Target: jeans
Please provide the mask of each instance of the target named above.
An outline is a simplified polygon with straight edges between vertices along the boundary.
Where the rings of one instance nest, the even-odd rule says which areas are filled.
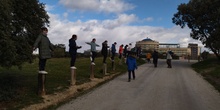
[[[45,69],[47,59],[39,59],[39,71],[44,71]]]
[[[70,64],[71,68],[73,66],[75,66],[76,56],[76,54],[70,54],[71,56],[71,60]]]
[[[92,52],[92,62],[96,61],[95,60],[96,55],[97,57],[97,53],[93,51]]]

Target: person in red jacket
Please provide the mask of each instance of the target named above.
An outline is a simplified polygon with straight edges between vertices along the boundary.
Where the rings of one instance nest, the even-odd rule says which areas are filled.
[[[124,44],[120,45],[119,50],[119,63],[121,66],[122,62],[123,50],[123,45]]]

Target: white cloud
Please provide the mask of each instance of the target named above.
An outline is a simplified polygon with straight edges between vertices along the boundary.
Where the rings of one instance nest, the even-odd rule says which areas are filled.
[[[148,22],[154,21],[154,18],[152,17],[148,17],[144,20]]]
[[[45,5],[46,10],[49,11],[54,10],[55,6],[49,5]]]
[[[193,40],[189,37],[190,30],[186,28],[185,29],[181,29],[180,27],[175,26],[171,28],[156,27],[146,26],[130,26],[126,24],[128,24],[135,21],[136,17],[133,15],[128,15],[124,14],[120,15],[116,19],[112,20],[105,20],[101,21],[97,20],[91,20],[84,22],[80,20],[73,22],[66,20],[61,20],[59,15],[48,14],[50,15],[50,26],[48,36],[53,44],[65,44],[67,48],[66,50],[68,50],[68,41],[71,37],[73,33],[74,34],[78,35],[78,40],[76,41],[78,45],[82,46],[83,48],[77,51],[82,52],[90,48],[89,45],[86,45],[85,42],[89,42],[93,39],[91,38],[96,38],[97,40],[97,44],[101,45],[101,44],[104,40],[108,40],[110,46],[113,42],[117,42],[118,46],[122,44],[127,44],[131,42],[135,45],[135,42],[142,40],[148,37],[154,40],[158,41],[162,43],[180,43],[182,47],[183,46],[187,46],[189,42],[190,43],[197,43],[201,44],[199,41]],[[101,49],[101,47],[96,49]]]
[[[117,19],[111,20],[104,20],[102,23],[102,24],[104,28],[113,29],[113,28],[128,24],[129,24],[136,21],[138,18],[133,14],[129,15],[125,14],[120,14],[122,15],[119,15]]]
[[[63,5],[69,9],[75,11],[73,10],[88,11],[93,11],[109,13],[121,13],[125,11],[133,9],[135,7],[132,4],[126,3],[121,0],[60,0],[59,3]]]

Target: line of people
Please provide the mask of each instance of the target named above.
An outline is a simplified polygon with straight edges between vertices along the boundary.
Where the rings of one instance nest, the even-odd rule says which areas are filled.
[[[54,50],[52,44],[47,36],[48,30],[46,27],[42,27],[41,30],[42,31],[38,36],[34,44],[33,49],[34,50],[37,48],[39,48],[39,73],[43,74],[47,74],[47,72],[45,70],[46,63],[47,59],[51,58],[51,51],[53,51]],[[123,57],[124,57],[126,63],[128,68],[128,81],[130,81],[131,77],[131,72],[133,76],[133,79],[135,79],[135,74],[134,70],[137,69],[137,65],[136,60],[137,56],[139,56],[141,49],[140,47],[136,48],[132,48],[132,44],[130,42],[129,45],[120,45],[119,50],[119,55],[120,63]],[[75,66],[75,65],[77,50],[83,47],[76,44],[77,36],[78,35],[73,34],[71,38],[69,40],[69,54],[71,55],[70,66],[73,69],[77,69]],[[97,52],[96,47],[100,47],[98,46],[100,45],[96,44],[96,40],[94,37],[91,42],[87,42],[85,43],[91,46],[91,55],[90,59],[91,61],[91,65],[95,65],[95,59],[97,55]],[[108,48],[110,48],[108,45],[108,41],[106,39],[102,44],[101,54],[103,55],[103,64],[106,64],[106,60],[108,55]],[[118,44],[115,42],[114,42],[111,47],[111,58],[110,58],[113,63],[115,59],[116,50],[116,46]],[[167,60],[168,68],[172,68],[171,62],[172,56],[172,51],[168,51],[167,54]],[[153,56],[152,54],[154,66],[157,67],[158,57],[158,52],[156,51],[154,51]]]

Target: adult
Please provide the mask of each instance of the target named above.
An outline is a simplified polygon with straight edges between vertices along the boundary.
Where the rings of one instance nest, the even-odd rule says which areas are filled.
[[[136,52],[137,57],[140,57],[141,51],[141,46],[138,46]]]
[[[112,56],[111,57],[111,61],[114,62],[114,58],[116,53],[116,47],[117,43],[115,41],[112,45],[111,50]]]
[[[108,53],[108,49],[109,47],[107,43],[109,42],[106,40],[102,43],[102,48],[101,52],[103,56],[103,63],[106,64],[106,60]]]
[[[91,42],[86,42],[87,45],[88,43],[91,47],[91,55],[90,60],[91,58],[91,64],[94,65],[95,65],[94,60],[95,62],[95,57],[97,56],[97,52],[96,47],[100,47],[98,46],[100,45],[96,44],[96,40],[94,37]]]
[[[153,57],[153,61],[154,67],[157,67],[158,59],[158,53],[155,49],[152,56]]]
[[[127,48],[127,55],[129,55],[131,53],[132,45],[130,42]]]
[[[71,57],[70,66],[72,69],[76,69],[75,64],[77,52],[78,51],[76,50],[81,48],[81,46],[77,46],[76,42],[77,38],[77,35],[73,34],[72,36],[73,37],[69,39],[69,53]]]
[[[45,27],[41,27],[41,31],[42,31],[38,36],[34,44],[33,49],[34,51],[37,47],[39,50],[39,73],[43,74],[47,74],[48,72],[45,71],[45,68],[47,59],[51,58],[51,51],[53,51],[53,46],[50,41],[48,37],[47,38],[48,29]]]
[[[167,52],[167,63],[168,67],[166,68],[172,68],[172,58],[173,52],[169,49]]]
[[[120,44],[119,51],[119,63],[121,66],[122,62],[123,52],[123,45],[124,47],[123,43],[121,46]]]
[[[119,59],[121,59],[123,54],[123,45],[124,47],[123,43],[121,46],[120,44],[119,51]]]
[[[127,51],[128,45],[125,45],[124,49],[123,50],[123,55],[125,59],[127,56]]]

